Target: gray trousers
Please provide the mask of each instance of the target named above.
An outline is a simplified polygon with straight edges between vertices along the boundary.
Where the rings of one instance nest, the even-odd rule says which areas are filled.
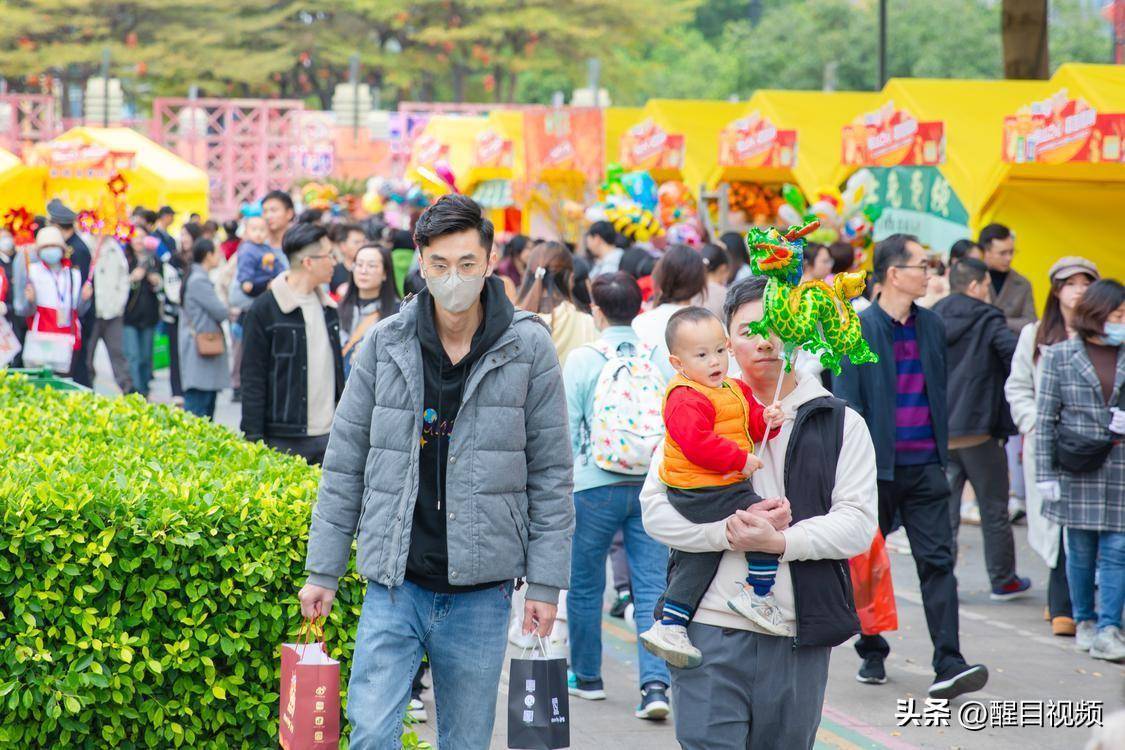
[[[821,717],[831,649],[827,647],[793,647],[793,639],[746,631],[715,627],[693,622],[687,630],[691,641],[703,653],[702,665],[693,669],[671,669],[676,737],[683,750],[800,750],[813,748]]]
[[[87,368],[92,382],[94,375],[94,361],[98,340],[102,340],[105,344],[109,357],[114,378],[119,389],[125,394],[134,390],[128,362],[124,354],[123,337],[123,316],[109,319],[95,318],[91,330],[84,333],[84,341],[87,358]]]
[[[951,486],[949,505],[953,536],[955,561],[962,493],[967,480],[971,484],[976,494],[980,511],[986,568],[993,588],[1009,583],[1015,575],[1015,550],[1008,509],[1009,488],[1007,454],[997,440],[991,438],[984,443],[967,448],[949,450],[948,480]]]

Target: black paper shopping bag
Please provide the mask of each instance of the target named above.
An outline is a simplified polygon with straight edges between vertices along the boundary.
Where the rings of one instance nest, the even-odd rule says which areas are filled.
[[[569,697],[567,687],[567,667],[565,658],[541,658],[515,658],[511,659],[508,701],[508,748],[515,750],[562,750],[570,747]]]

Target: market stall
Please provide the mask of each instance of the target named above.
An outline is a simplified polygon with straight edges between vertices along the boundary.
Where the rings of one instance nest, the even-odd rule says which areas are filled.
[[[422,186],[427,193],[440,195],[464,189],[461,183],[466,176],[472,163],[477,136],[487,127],[488,118],[482,116],[436,115],[429,119],[422,130],[414,139],[406,172],[407,179]]]
[[[209,185],[206,173],[132,129],[120,127],[112,128],[78,127],[34,148],[27,159],[30,165],[43,167],[46,173],[44,193],[47,198],[58,197],[75,210],[97,210],[104,197],[106,181],[115,173],[121,174],[128,184],[129,205],[155,209],[166,204],[175,210],[179,221],[185,220],[191,212],[207,217]]]
[[[525,233],[537,237],[577,241],[583,224],[583,207],[592,201],[594,187],[602,178],[605,161],[605,136],[602,110],[595,108],[574,108],[556,109],[543,107],[523,110],[524,171],[527,188],[527,196],[523,206],[522,226]]]
[[[522,212],[524,156],[522,112],[513,110],[494,110],[488,116],[484,127],[476,133],[469,163],[461,188],[482,206],[500,233],[514,233],[522,230]]]
[[[1010,226],[1017,235],[1015,266],[1031,280],[1040,307],[1048,291],[1047,270],[1061,255],[1081,254],[1097,262],[1102,275],[1125,279],[1125,254],[1119,249],[1120,235],[1117,218],[1125,201],[1125,70],[1122,66],[1064,64],[1036,97],[1028,96],[1008,109],[991,134],[1000,161],[994,186],[981,209],[978,225],[996,221]]]
[[[41,213],[45,208],[44,189],[45,169],[26,165],[17,155],[0,148],[0,216],[10,209],[23,207],[34,213]]]

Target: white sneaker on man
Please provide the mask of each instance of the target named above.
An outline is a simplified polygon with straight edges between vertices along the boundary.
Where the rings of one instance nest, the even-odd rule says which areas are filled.
[[[751,587],[744,585],[740,593],[728,601],[728,607],[770,633],[781,636],[787,636],[791,634],[783,621],[781,612],[772,591],[763,596],[757,595]]]
[[[1099,630],[1092,643],[1089,653],[1091,657],[1113,662],[1125,661],[1125,639],[1120,628],[1113,626],[1109,626]]]
[[[1092,620],[1077,622],[1075,637],[1075,649],[1079,651],[1085,652],[1089,651],[1097,634],[1096,622]]]
[[[663,659],[671,666],[683,669],[694,668],[700,666],[702,659],[702,654],[690,641],[685,627],[680,625],[667,625],[660,621],[656,621],[648,631],[641,633],[639,637],[647,650]]]

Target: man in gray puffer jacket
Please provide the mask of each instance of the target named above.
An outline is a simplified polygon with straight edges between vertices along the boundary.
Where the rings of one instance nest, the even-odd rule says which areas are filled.
[[[561,370],[546,326],[534,315],[513,309],[499,280],[491,276],[493,228],[474,201],[458,194],[441,199],[421,215],[414,234],[428,288],[374,328],[361,346],[333,423],[318,500],[312,514],[306,567],[309,579],[299,594],[304,617],[324,616],[330,610],[338,579],[346,571],[353,538],[357,540],[357,569],[368,581],[349,687],[350,746],[356,750],[398,748],[412,680],[424,652],[428,654],[433,675],[440,749],[473,750],[490,746],[514,578],[528,580],[523,629],[546,637],[553,627],[559,590],[568,587],[573,526],[572,464]]]

